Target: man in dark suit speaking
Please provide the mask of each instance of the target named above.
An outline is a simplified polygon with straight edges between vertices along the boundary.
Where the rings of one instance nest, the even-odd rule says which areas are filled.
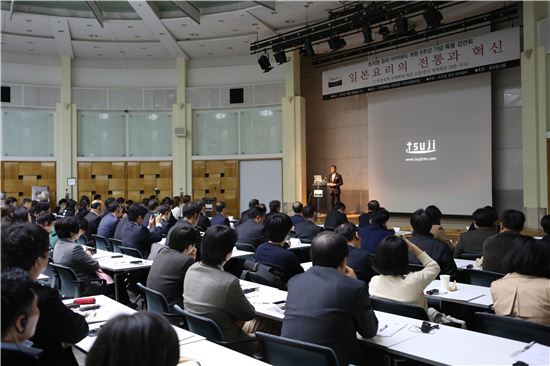
[[[341,174],[337,173],[337,168],[334,164],[330,168],[330,174],[326,178],[328,188],[328,192],[330,197],[330,209],[331,211],[336,203],[340,202],[340,198],[341,190],[340,186],[343,185],[343,179]]]

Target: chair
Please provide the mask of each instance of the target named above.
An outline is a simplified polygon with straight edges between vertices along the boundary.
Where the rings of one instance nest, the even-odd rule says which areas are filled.
[[[418,305],[384,299],[377,297],[371,296],[371,302],[374,310],[385,312],[426,321],[430,320],[426,311],[424,308]]]
[[[486,287],[490,287],[492,282],[501,278],[505,275],[504,274],[488,271],[479,270],[473,269],[464,269],[463,271],[464,275],[468,278],[468,282],[472,285],[474,285]]]
[[[50,258],[50,260],[46,268],[43,272],[43,274],[49,277],[47,281],[43,281],[48,286],[52,288],[57,288],[57,282],[58,282],[57,278],[57,274],[56,269],[52,266],[53,262]]]
[[[415,272],[420,271],[424,269],[424,266],[419,264],[413,264],[409,263],[408,267],[410,272]]]
[[[241,279],[264,285],[276,288],[285,291],[287,290],[286,284],[284,280],[284,274],[275,268],[257,262],[250,264],[251,260],[247,260],[244,265],[244,269],[241,275]]]
[[[256,332],[256,337],[261,342],[263,350],[263,361],[272,365],[277,366],[297,365],[306,366],[338,366],[338,360],[336,355],[332,349],[328,347],[286,338],[259,332]]]
[[[84,234],[80,236],[76,241],[76,243],[81,245],[85,245],[88,243],[88,239],[87,238]]]
[[[131,247],[119,246],[119,248],[122,254],[127,255],[138,258],[143,259],[143,257],[141,253],[138,249],[132,248]]]
[[[110,245],[105,237],[98,235],[92,235],[95,241],[95,244],[96,250],[112,251],[110,247]]]
[[[85,280],[79,280],[74,271],[70,268],[62,265],[51,263],[51,265],[57,273],[57,277],[59,280],[59,284],[58,288],[61,294],[65,298],[74,298],[82,296],[82,291],[81,284],[87,284],[93,282],[99,282],[101,285],[100,292],[104,294],[106,283],[105,279],[97,278]]]
[[[252,244],[236,242],[236,247],[238,250],[255,253],[256,249]]]
[[[109,239],[113,252],[118,253],[122,253],[121,249],[120,251],[120,246],[122,246],[122,241],[117,239],[111,238]]]
[[[476,323],[478,331],[483,333],[519,341],[526,342],[534,341],[538,343],[550,346],[550,325],[528,321],[523,319],[506,316],[492,314],[488,313],[476,312],[475,315]]]
[[[146,300],[147,306],[147,310],[153,312],[157,313],[162,315],[170,313],[170,308],[168,303],[166,299],[163,294],[159,292],[145,286],[140,283],[137,283],[138,288],[144,292]]]
[[[470,260],[475,260],[478,258],[482,257],[482,254],[470,253],[463,253],[459,255],[459,259]]]

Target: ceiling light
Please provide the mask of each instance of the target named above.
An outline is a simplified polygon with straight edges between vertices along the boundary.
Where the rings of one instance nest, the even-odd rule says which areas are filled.
[[[334,51],[335,51],[342,48],[346,46],[346,40],[337,35],[335,35],[328,40],[329,47]]]
[[[285,49],[283,49],[279,47],[275,47],[273,48],[274,54],[274,58],[278,65],[279,64],[280,65],[285,63],[289,60],[288,59],[284,50]]]
[[[109,118],[109,115],[106,113],[100,113],[99,115],[99,119],[105,120]]]
[[[408,19],[403,17],[400,17],[396,19],[395,25],[395,29],[398,34],[403,35],[407,34],[409,30]]]
[[[378,34],[379,34],[385,38],[390,34],[390,30],[385,26],[384,25],[380,25],[378,32]]]
[[[264,54],[262,54],[258,59],[258,63],[263,71],[265,73],[269,72],[273,68],[270,63],[268,54],[266,53]]]
[[[221,112],[217,113],[215,115],[216,120],[217,119],[224,119],[226,116],[226,114]]]
[[[267,110],[268,109],[264,110],[261,110],[259,113],[260,115],[264,117],[268,117],[273,116],[273,111],[271,110]]]
[[[429,29],[434,29],[438,28],[441,24],[443,17],[441,13],[436,7],[433,3],[430,3],[422,15]]]
[[[148,118],[149,120],[154,121],[158,119],[158,115],[154,113],[153,113],[149,115]]]
[[[374,39],[373,40],[372,31],[370,25],[367,25],[363,27],[362,31],[364,39],[364,43],[372,43]]]
[[[309,39],[305,39],[304,42],[304,47],[300,50],[300,54],[303,55],[311,57],[315,56],[315,52],[312,45],[311,41]]]

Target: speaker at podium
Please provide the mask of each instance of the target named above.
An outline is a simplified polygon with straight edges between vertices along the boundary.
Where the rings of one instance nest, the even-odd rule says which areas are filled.
[[[328,212],[328,199],[327,201],[328,195],[326,178],[325,180],[321,175],[314,175],[314,178],[312,186],[312,192],[314,205],[318,213],[324,213]]]

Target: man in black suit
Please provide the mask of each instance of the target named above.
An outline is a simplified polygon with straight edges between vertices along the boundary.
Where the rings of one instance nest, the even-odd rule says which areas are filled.
[[[291,218],[293,225],[294,226],[295,226],[300,223],[305,221],[305,218],[304,218],[302,213],[304,205],[299,201],[293,202],[292,209],[294,213],[294,214]]]
[[[318,344],[332,348],[335,352],[341,365],[346,365],[351,362],[364,365],[364,362],[355,362],[352,356],[357,345],[356,332],[367,338],[373,337],[376,333],[378,328],[378,321],[372,308],[368,292],[367,284],[357,279],[353,270],[347,266],[348,245],[344,237],[332,232],[325,232],[314,239],[311,248],[313,267],[304,273],[295,276],[288,282],[288,292],[281,336],[288,338]]]
[[[364,213],[362,213],[359,217],[359,229],[366,227],[370,224],[370,220],[376,210],[377,211],[380,207],[380,203],[376,200],[372,200],[367,203],[368,212]]]
[[[281,202],[278,200],[273,200],[269,202],[269,207],[270,211],[265,217],[266,220],[272,215],[276,213],[280,213],[281,207]]]
[[[317,218],[315,210],[311,205],[307,205],[302,210],[305,221],[301,223],[295,225],[294,230],[297,238],[301,239],[302,241],[311,242],[315,236],[321,232],[322,228],[315,224]]]
[[[239,223],[239,225],[249,220],[249,213],[251,209],[256,207],[260,204],[258,199],[251,199],[249,202],[249,209],[245,210],[246,211],[241,212]]]
[[[342,202],[337,202],[334,206],[333,210],[329,212],[326,218],[325,222],[324,227],[328,229],[334,229],[342,224],[349,222],[345,213],[346,205]]]
[[[213,218],[212,216],[211,224],[212,226],[217,225],[221,225],[230,226],[230,224],[229,220],[226,216],[226,207],[224,202],[218,201],[215,205],[215,209],[216,213]]]
[[[266,230],[263,224],[264,217],[264,213],[259,208],[255,207],[248,210],[248,215],[249,219],[245,222],[241,224],[235,229],[237,236],[237,242],[242,243],[252,244],[256,248],[261,244],[268,241]]]
[[[123,229],[121,233],[122,246],[130,247],[139,250],[144,258],[148,257],[153,243],[158,242],[162,239],[162,222],[165,218],[161,215],[152,215],[146,228],[143,224],[144,218],[147,213],[147,209],[145,206],[137,204],[132,204],[128,209],[128,224]]]
[[[546,215],[544,216],[543,216],[540,223],[542,228],[543,228],[545,235],[542,239],[544,241],[549,244],[550,244],[550,215]]]
[[[460,235],[457,246],[454,252],[454,257],[459,259],[463,255],[482,257],[483,245],[487,238],[496,234],[497,213],[492,209],[486,208],[478,208],[473,214],[473,223],[475,230],[470,230]]]
[[[326,177],[328,189],[330,208],[333,209],[336,203],[340,202],[341,188],[340,188],[343,184],[343,179],[341,174],[337,173],[337,168],[334,164],[330,168],[330,174]]]
[[[107,239],[113,238],[116,230],[116,226],[118,225],[120,217],[122,216],[122,207],[115,200],[111,200],[108,204],[106,199],[106,209],[107,213],[102,215],[102,217],[98,227],[97,234],[106,238]]]
[[[202,200],[196,202],[196,204],[200,206],[200,213],[198,218],[198,222],[196,226],[200,231],[205,232],[211,225],[210,219],[205,215],[206,209],[205,204],[206,203]],[[181,212],[180,215],[181,217]]]
[[[513,209],[507,209],[502,211],[500,215],[501,229],[499,233],[486,239],[483,245],[483,270],[501,273],[506,273],[502,261],[504,257],[511,249],[513,245],[514,239],[521,235],[521,231],[524,229],[525,215],[521,211]]]
[[[349,254],[347,260],[348,266],[354,270],[358,279],[363,281],[368,284],[371,278],[377,274],[372,267],[372,262],[368,253],[361,249],[361,242],[358,234],[359,230],[355,224],[349,222],[339,225],[334,231],[334,232],[343,236],[347,240],[348,244]]]
[[[90,206],[90,210],[84,217],[85,220],[88,221],[88,228],[85,234],[87,239],[91,240],[93,235],[97,234],[98,227],[101,220],[100,217],[102,214],[102,202],[98,200],[92,202]]]

